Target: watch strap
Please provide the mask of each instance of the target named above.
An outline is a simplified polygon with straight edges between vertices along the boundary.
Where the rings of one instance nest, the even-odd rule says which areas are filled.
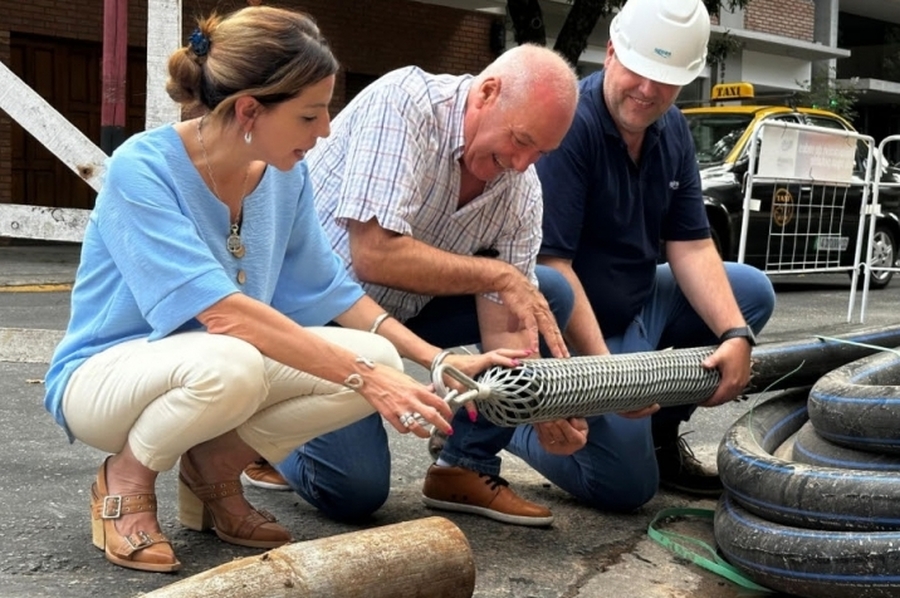
[[[743,326],[741,327],[737,327],[726,330],[719,338],[719,342],[721,343],[734,338],[742,338],[746,339],[750,346],[756,346],[756,339],[752,329],[748,326]]]

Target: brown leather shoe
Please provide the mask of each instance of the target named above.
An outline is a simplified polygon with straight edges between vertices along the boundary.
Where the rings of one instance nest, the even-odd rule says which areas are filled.
[[[181,458],[179,480],[179,519],[184,526],[197,531],[213,529],[218,537],[224,541],[237,545],[256,548],[274,548],[293,541],[289,531],[277,523],[275,517],[266,511],[254,509],[242,518],[238,518],[217,504],[218,500],[232,495],[243,494],[243,487],[238,479],[208,484],[203,481],[186,452]]]
[[[679,435],[675,441],[657,447],[655,451],[659,473],[659,482],[661,487],[703,497],[718,497],[724,490],[721,480],[716,472],[709,469],[701,463],[685,440],[683,435]]]
[[[170,542],[161,532],[148,532],[141,530],[124,537],[115,529],[115,520],[133,513],[157,511],[156,494],[116,495],[109,495],[106,480],[106,459],[101,466],[91,490],[92,543],[98,548],[104,551],[106,558],[111,562],[119,566],[131,569],[155,572],[174,572],[182,567],[175,555]]]
[[[283,491],[290,490],[290,486],[281,474],[267,461],[262,459],[252,463],[245,468],[240,477],[241,481],[245,484],[271,490]]]
[[[444,467],[433,465],[428,470],[425,479],[422,496],[425,505],[432,508],[443,510],[477,514],[505,523],[527,526],[548,526],[553,522],[553,516],[549,509],[526,500],[520,497],[508,487],[508,482],[499,476],[484,474],[459,467]]]

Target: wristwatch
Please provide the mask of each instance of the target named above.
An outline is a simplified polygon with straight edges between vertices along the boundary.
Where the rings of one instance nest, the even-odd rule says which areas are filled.
[[[752,329],[748,326],[743,326],[741,327],[737,327],[726,330],[719,338],[719,342],[721,343],[734,338],[745,338],[751,347],[758,345],[757,344],[756,339]]]

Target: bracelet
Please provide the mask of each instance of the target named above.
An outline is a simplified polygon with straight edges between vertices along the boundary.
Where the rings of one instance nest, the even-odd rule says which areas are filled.
[[[388,312],[384,312],[375,318],[372,325],[369,330],[370,333],[375,334],[379,327],[385,320],[392,316]]]
[[[355,372],[348,375],[343,382],[343,385],[356,391],[364,385],[364,381],[360,374]],[[371,359],[361,356],[357,356],[354,361],[364,365],[370,369],[375,369],[375,364]]]

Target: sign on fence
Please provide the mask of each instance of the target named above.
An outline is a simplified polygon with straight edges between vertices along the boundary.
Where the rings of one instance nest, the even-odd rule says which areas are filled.
[[[757,176],[782,179],[791,179],[850,183],[852,179],[856,150],[856,140],[850,137],[807,130],[766,127],[761,130],[762,138]]]

